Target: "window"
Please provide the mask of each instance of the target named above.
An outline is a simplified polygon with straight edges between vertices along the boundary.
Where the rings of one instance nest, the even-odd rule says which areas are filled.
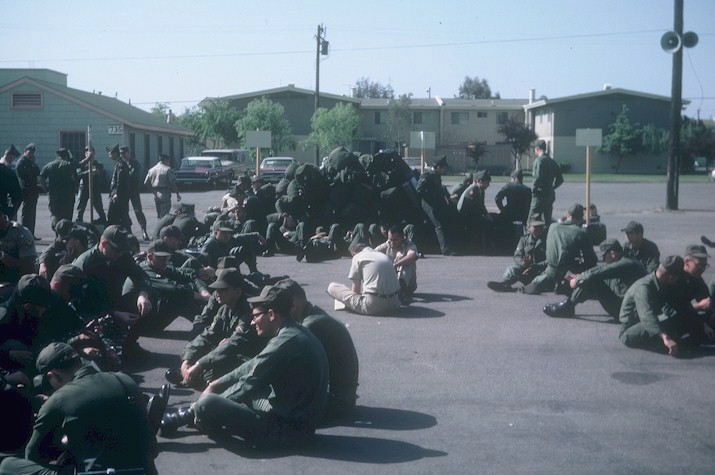
[[[379,111],[375,111],[374,114],[374,123],[377,124],[381,124],[382,122],[381,112]]]
[[[486,118],[488,117],[488,113],[483,111],[478,111],[477,114],[477,118]]]
[[[413,113],[413,124],[418,125],[422,124],[422,112],[420,111],[416,111],[414,112]]]
[[[498,125],[499,124],[502,124],[508,121],[508,113],[506,112],[497,112],[496,116]]]
[[[452,112],[451,115],[451,124],[453,125],[457,125],[467,123],[469,122],[469,113],[467,112]]]
[[[84,149],[86,145],[86,131],[60,131],[60,148],[67,148],[75,159],[80,159],[84,158]]]
[[[42,108],[42,93],[12,93],[12,107],[20,109],[38,109]]]

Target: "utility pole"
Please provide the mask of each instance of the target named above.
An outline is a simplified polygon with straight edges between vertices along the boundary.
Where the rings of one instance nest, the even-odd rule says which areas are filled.
[[[316,43],[316,64],[315,69],[316,73],[315,90],[314,113],[318,111],[319,105],[319,86],[320,74],[319,70],[320,62],[321,48],[323,41],[322,35],[326,32],[324,27],[321,23],[317,28]],[[319,145],[316,145],[315,154],[315,162],[316,166],[320,166],[320,149]],[[327,54],[327,41],[326,44],[324,54]]]
[[[680,153],[681,113],[682,93],[682,61],[683,49],[681,45],[677,50],[673,52],[671,98],[670,151],[667,172],[667,195],[666,208],[670,210],[678,210],[678,204]],[[683,35],[683,0],[674,0],[674,31],[681,39]]]

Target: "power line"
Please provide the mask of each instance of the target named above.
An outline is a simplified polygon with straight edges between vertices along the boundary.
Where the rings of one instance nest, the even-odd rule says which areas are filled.
[[[572,39],[601,38],[606,37],[640,35],[645,34],[660,33],[665,30],[658,29],[656,30],[642,30],[626,32],[593,33],[587,34],[541,36],[493,40],[486,40],[440,43],[413,44],[389,46],[384,45],[372,47],[344,48],[335,48],[332,52],[347,52],[393,50],[423,48],[466,46],[490,44],[500,44],[526,42],[531,43],[539,41],[546,41]],[[34,61],[39,62],[81,62],[104,61],[150,60],[173,59],[191,59],[233,57],[266,56],[304,54],[312,54],[312,50],[284,50],[286,51],[263,52],[250,52],[183,55],[153,56],[104,57],[94,58],[21,59],[7,60],[0,60],[0,63],[8,63]]]

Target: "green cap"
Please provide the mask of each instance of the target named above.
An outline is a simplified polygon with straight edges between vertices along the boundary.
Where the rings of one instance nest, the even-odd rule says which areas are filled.
[[[697,258],[702,259],[709,257],[706,250],[705,246],[696,244],[687,245],[686,249],[685,256],[689,256]]]
[[[164,256],[168,257],[172,255],[171,250],[166,242],[162,239],[158,239],[151,242],[148,248],[147,253],[155,256]]]
[[[111,225],[105,229],[102,235],[113,247],[123,253],[131,253],[131,247],[129,239],[130,235],[125,228],[118,225]]]
[[[44,374],[53,369],[60,367],[68,362],[79,358],[75,350],[68,344],[60,342],[53,342],[46,346],[39,354],[36,361],[36,366],[40,374]]]
[[[209,288],[216,289],[235,288],[242,287],[243,283],[243,277],[238,269],[234,268],[226,268],[217,272],[217,278],[215,282],[209,285]]]

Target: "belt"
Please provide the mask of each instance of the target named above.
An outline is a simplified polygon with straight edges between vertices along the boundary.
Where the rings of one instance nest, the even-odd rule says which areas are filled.
[[[380,298],[386,299],[394,297],[398,295],[399,291],[396,291],[390,294],[383,294],[371,293],[368,295],[373,295]]]

